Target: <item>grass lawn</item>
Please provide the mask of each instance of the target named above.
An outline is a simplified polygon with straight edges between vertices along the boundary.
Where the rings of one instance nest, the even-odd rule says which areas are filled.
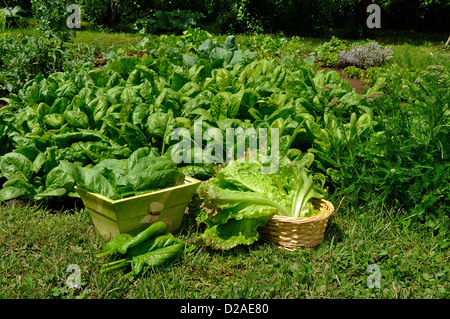
[[[88,31],[77,32],[77,33],[73,40],[75,44],[87,44],[97,46],[101,48],[111,48],[115,49],[135,45],[145,36],[133,34],[117,33],[112,33]]]
[[[435,235],[426,227],[413,223],[407,214],[378,207],[347,207],[345,200],[330,221],[324,242],[318,248],[289,252],[264,242],[223,252],[201,247],[189,252],[169,266],[155,269],[131,281],[120,278],[128,271],[120,270],[100,274],[100,265],[105,259],[98,259],[95,255],[100,252],[105,242],[93,226],[88,213],[81,208],[68,212],[55,214],[36,206],[4,205],[0,207],[0,239],[2,243],[0,267],[0,298],[220,298],[440,298],[448,298],[450,268],[447,239]],[[192,213],[186,218],[178,236],[188,241],[197,235]],[[71,274],[66,270],[71,263],[79,266],[81,277],[81,288],[69,288],[67,284]],[[368,273],[368,265],[376,265],[380,271],[381,279],[379,287],[368,288],[368,283],[373,282],[372,273]]]
[[[214,251],[205,247],[198,247],[185,253],[184,257],[167,266],[156,268],[130,281],[121,277],[128,271],[118,270],[100,273],[101,264],[109,259],[96,257],[106,242],[95,229],[89,215],[82,206],[69,211],[55,213],[44,207],[31,205],[24,206],[18,202],[0,207],[0,299],[33,298],[91,298],[95,299],[144,298],[263,298],[331,298],[446,299],[450,297],[450,260],[447,231],[439,232],[442,225],[435,221],[419,222],[407,212],[367,203],[363,206],[352,205],[345,199],[331,198],[337,212],[330,220],[323,243],[315,248],[290,252],[263,241],[247,247],[238,247],[229,251]],[[442,42],[429,42],[418,45],[399,42],[391,45],[397,62],[406,66],[426,68],[429,64],[435,64],[435,59],[448,68],[450,64],[449,54],[441,50]],[[124,47],[138,43],[143,36],[128,34],[112,34],[89,31],[78,32],[74,44],[94,44],[103,49]],[[198,236],[194,216],[199,203],[194,200],[177,236],[189,242]],[[308,52],[327,39],[298,38],[300,52]],[[72,274],[68,269],[69,265],[78,265],[81,277],[81,288],[70,288],[67,283]],[[375,274],[369,269],[379,270],[380,283],[373,288]],[[268,43],[267,54],[275,54],[274,48]],[[238,41],[245,41],[247,36],[239,36]]]

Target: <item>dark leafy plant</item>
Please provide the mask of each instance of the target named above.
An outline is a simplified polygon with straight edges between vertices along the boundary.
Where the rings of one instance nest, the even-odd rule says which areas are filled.
[[[6,28],[10,28],[13,24],[13,19],[19,20],[22,18],[22,14],[26,13],[21,7],[17,6],[14,7],[2,8],[0,8],[0,34],[2,31],[3,33]]]
[[[140,33],[174,33],[179,34],[183,31],[198,26],[198,22],[204,15],[198,12],[193,12],[189,10],[184,10],[166,11],[158,10],[142,18],[138,19],[134,24],[134,29]]]
[[[0,8],[0,33],[1,33],[5,32],[6,28],[6,15],[3,9]]]
[[[369,143],[360,143],[356,140],[349,146],[356,162],[352,162],[352,167],[342,166],[331,175],[339,185],[340,190],[356,201],[374,200],[386,205],[394,205],[402,208],[423,220],[432,216],[446,216],[450,205],[449,197],[450,169],[449,161],[450,135],[448,128],[450,124],[449,102],[449,73],[441,66],[431,66],[419,76],[405,81],[403,74],[391,75],[392,83],[386,83],[381,92],[372,92],[365,96],[365,100],[374,112],[374,119],[378,124],[374,127],[375,131]],[[336,154],[338,158],[346,153]]]
[[[29,17],[31,14],[31,1],[27,0],[7,0],[7,4],[11,7],[15,8],[16,7],[20,7],[22,11],[20,12],[24,15],[23,16]],[[2,2],[2,7],[4,4],[2,0]]]
[[[68,69],[77,69],[90,60],[92,49],[86,46],[76,46],[68,47],[61,38],[57,37],[29,36],[19,38],[8,35],[0,40],[0,79],[0,96],[5,92],[15,92],[28,81],[34,78],[40,73],[45,76]]]
[[[347,45],[345,41],[333,36],[330,40],[324,43],[318,47],[316,51],[311,53],[316,55],[319,60],[324,63],[325,66],[334,66],[340,61],[339,52],[347,50],[349,46]]]
[[[264,27],[268,27],[264,25],[262,21],[262,17],[261,17],[253,13],[252,14],[251,1],[247,0],[238,1],[235,5],[234,10],[236,17],[236,22],[240,29],[250,33],[259,32],[264,32]]]
[[[167,226],[162,222],[157,222],[152,224],[144,230],[139,230],[135,231],[136,234],[123,233],[116,236],[104,245],[103,252],[97,255],[98,258],[112,254],[120,254],[122,258],[102,265],[101,273],[116,269],[123,268],[131,266],[131,271],[122,278],[141,275],[153,268],[159,266],[169,263],[181,256],[187,245],[183,240],[177,238],[167,231]]]

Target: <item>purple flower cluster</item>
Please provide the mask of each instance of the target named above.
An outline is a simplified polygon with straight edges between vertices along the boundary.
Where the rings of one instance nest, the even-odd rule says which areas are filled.
[[[357,45],[352,47],[350,51],[340,51],[339,54],[340,61],[338,62],[343,66],[348,66],[352,65],[357,67],[366,69],[370,67],[376,66],[382,64],[388,58],[392,56],[392,50],[389,48],[382,49],[380,44],[376,42],[370,42],[365,45]]]

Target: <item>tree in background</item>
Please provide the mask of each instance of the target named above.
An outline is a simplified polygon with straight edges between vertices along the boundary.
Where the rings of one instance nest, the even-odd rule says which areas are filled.
[[[167,12],[173,12],[183,10],[203,14],[202,25],[210,31],[221,33],[250,33],[254,32],[273,33],[281,32],[287,35],[317,36],[322,35],[330,29],[343,29],[346,36],[353,37],[362,37],[367,29],[366,22],[367,14],[366,9],[369,4],[374,3],[380,5],[382,14],[382,30],[406,30],[444,32],[450,30],[450,1],[446,0],[263,0],[256,1],[246,0],[76,0],[67,1],[61,0],[7,0],[10,6],[19,6],[26,11],[28,15],[34,15],[42,27],[51,26],[56,29],[60,28],[66,15],[63,4],[74,3],[80,5],[82,13],[82,20],[91,23],[94,27],[107,28],[114,31],[133,31],[133,26],[139,19],[151,17],[156,11]],[[5,5],[0,1],[0,7]]]
[[[69,15],[67,11],[67,7],[74,2],[71,0],[31,0],[33,16],[34,16],[39,24],[39,28],[45,32],[50,35],[59,37],[66,41],[69,37],[74,35],[74,30],[73,30],[67,26],[67,19]]]

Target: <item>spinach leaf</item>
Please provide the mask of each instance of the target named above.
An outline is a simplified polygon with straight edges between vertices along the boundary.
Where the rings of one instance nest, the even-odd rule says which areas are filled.
[[[107,263],[102,266],[102,272],[109,271],[113,269],[121,268],[131,266],[132,270],[126,276],[136,276],[144,273],[149,269],[159,266],[172,261],[178,257],[183,251],[186,245],[184,241],[175,237],[167,231],[167,227],[165,223],[161,222],[156,222],[145,229],[139,232],[134,236],[127,233],[119,234],[104,245],[103,252],[96,256],[101,257],[116,253],[122,254],[125,258],[115,261]]]
[[[61,161],[61,166],[68,175],[75,180],[76,184],[88,191],[95,192],[112,199],[116,199],[131,196],[139,193],[153,191],[181,184],[184,182],[185,176],[177,167],[175,163],[169,158],[156,156],[149,148],[141,148],[136,151],[127,159],[104,159],[91,168],[83,167],[65,161]]]
[[[166,224],[162,222],[157,222],[152,224],[139,233],[135,236],[128,234],[121,234],[117,236],[106,244],[105,245],[103,251],[104,253],[109,254],[116,252],[118,252],[122,254],[126,254],[128,249],[140,244],[150,238],[158,232],[162,232],[167,230]]]
[[[76,184],[89,191],[101,194],[109,198],[113,198],[118,195],[116,191],[109,181],[102,175],[93,170],[73,164],[69,162],[62,160],[61,165],[65,172],[75,180]]]
[[[0,172],[1,172],[0,176],[8,179],[22,179],[26,181],[30,180],[33,174],[32,166],[33,166],[32,161],[22,154],[14,152],[3,155],[1,158],[0,163]]]
[[[146,253],[141,255],[133,256],[131,262],[132,272],[135,276],[148,270],[154,267],[160,266],[171,261],[181,254],[185,246],[184,242],[176,242],[173,244],[168,246],[164,246],[160,248],[156,248]],[[158,245],[155,247],[159,247]]]
[[[155,157],[150,156],[139,159],[136,163],[123,178],[119,181],[120,185],[131,186],[136,191],[151,190],[151,189],[155,190],[167,187],[178,185],[184,182],[185,175],[180,171],[179,171],[175,163],[170,158],[164,157]]]

